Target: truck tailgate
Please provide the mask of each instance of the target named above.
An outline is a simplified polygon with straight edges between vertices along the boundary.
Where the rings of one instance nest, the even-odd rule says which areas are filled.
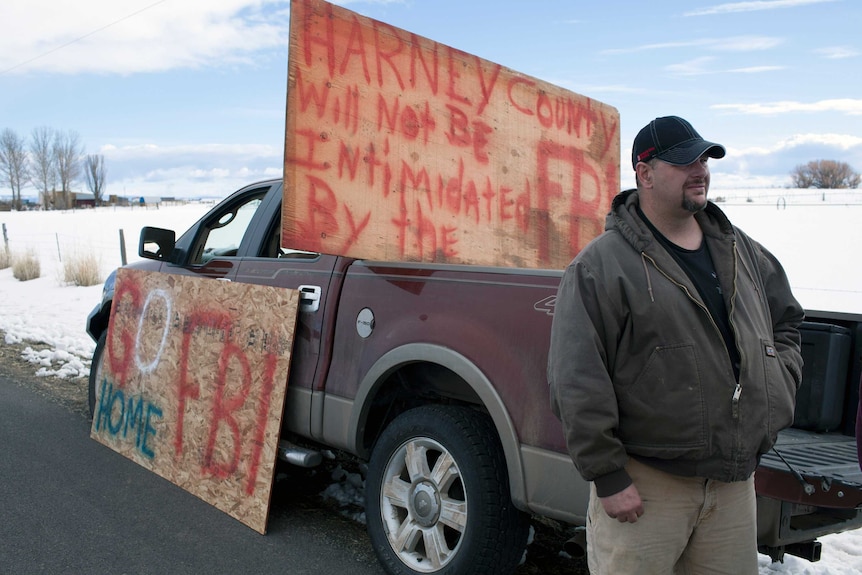
[[[843,509],[854,508],[862,505],[862,477],[854,438],[835,433],[817,433],[796,429],[788,429],[781,432],[775,448],[763,457],[755,477],[758,494],[799,504]]]

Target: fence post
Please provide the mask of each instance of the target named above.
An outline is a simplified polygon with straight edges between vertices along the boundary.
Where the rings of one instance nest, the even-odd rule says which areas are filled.
[[[126,250],[124,235],[124,229],[119,229],[120,248],[121,254],[121,263],[124,267],[127,263]]]
[[[57,244],[58,256],[59,261],[62,262],[62,259],[60,247],[59,234],[55,232],[56,244]]]
[[[9,252],[9,248],[7,230],[6,225],[4,222],[2,225],[2,232],[4,243],[5,250],[8,255]]]

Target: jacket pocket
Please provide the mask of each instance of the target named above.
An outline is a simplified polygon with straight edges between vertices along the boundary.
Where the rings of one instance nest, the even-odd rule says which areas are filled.
[[[619,410],[619,436],[630,452],[645,456],[668,458],[689,455],[706,447],[708,442],[706,408],[700,367],[694,347],[689,343],[655,347],[639,375],[630,385],[617,386]]]
[[[763,365],[768,407],[767,429],[770,445],[761,447],[761,451],[768,451],[777,438],[778,432],[792,425],[794,416],[797,381],[793,374],[785,366],[781,360],[773,343],[767,340],[761,340],[761,350],[760,357]]]

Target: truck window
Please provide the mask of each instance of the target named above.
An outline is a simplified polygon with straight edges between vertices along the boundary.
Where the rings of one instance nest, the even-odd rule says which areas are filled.
[[[293,249],[281,246],[281,208],[279,207],[275,212],[275,214],[267,232],[266,240],[262,243],[260,257],[273,258],[292,258],[307,259],[319,257],[318,253]]]
[[[232,257],[237,255],[237,251],[255,212],[261,205],[267,189],[262,189],[260,193],[247,197],[244,202],[230,206],[220,213],[215,215],[207,225],[203,227],[193,254],[192,264],[204,264],[214,258]]]

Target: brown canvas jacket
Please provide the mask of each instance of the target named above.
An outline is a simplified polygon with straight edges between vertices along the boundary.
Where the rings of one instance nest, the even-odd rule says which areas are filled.
[[[752,473],[760,456],[772,447],[779,431],[792,423],[796,390],[801,381],[800,326],[804,311],[793,296],[782,266],[767,250],[731,224],[722,211],[712,202],[696,217],[703,230],[718,276],[742,362],[738,385],[722,336],[690,279],[637,215],[638,193],[633,190],[617,195],[606,221],[606,231],[587,246],[567,268],[557,294],[548,367],[552,410],[562,421],[570,454],[583,479],[595,481],[600,496],[611,495],[632,483],[623,469],[630,455],[672,473],[730,481],[744,480]]]

